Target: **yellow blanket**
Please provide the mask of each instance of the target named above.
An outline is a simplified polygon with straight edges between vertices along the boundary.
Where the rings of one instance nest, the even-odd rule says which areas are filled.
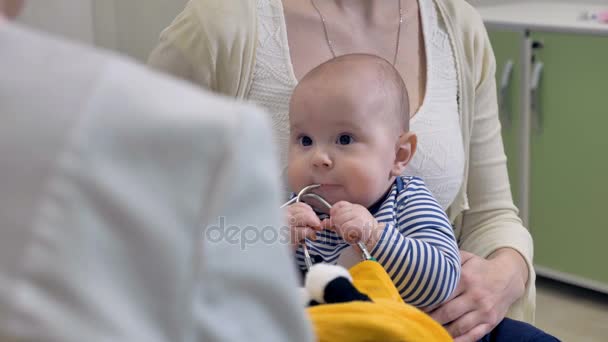
[[[423,312],[412,306],[404,303],[390,278],[381,265],[373,261],[363,261],[349,270],[353,278],[353,283],[359,291],[369,296],[373,302],[354,302],[318,305],[307,309],[313,324],[318,341],[323,342],[367,342],[384,341],[417,342],[452,341],[451,337],[444,328]]]

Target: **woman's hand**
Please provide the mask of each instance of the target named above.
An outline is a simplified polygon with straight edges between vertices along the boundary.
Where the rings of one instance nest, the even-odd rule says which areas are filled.
[[[506,248],[497,251],[487,260],[465,251],[461,251],[462,270],[459,285],[449,300],[438,307],[427,308],[426,310],[436,321],[445,326],[456,342],[472,342],[477,341],[491,331],[505,316],[510,306],[524,294],[528,273],[527,265],[521,255],[514,250]]]
[[[340,201],[333,205],[330,211],[330,218],[324,220],[322,224],[324,228],[331,229],[340,235],[347,243],[352,244],[363,242],[370,251],[375,245],[384,226],[383,224],[379,224],[375,218],[371,214],[368,209],[360,205],[344,201]]]
[[[316,240],[316,232],[322,230],[321,222],[310,206],[305,203],[299,202],[288,206],[286,209],[287,219],[290,231],[290,243],[293,250],[296,250],[301,242],[306,238],[313,240]]]

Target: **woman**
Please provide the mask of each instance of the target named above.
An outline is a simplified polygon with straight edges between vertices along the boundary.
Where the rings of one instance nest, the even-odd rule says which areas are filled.
[[[405,173],[422,177],[448,213],[454,225],[462,255],[462,278],[454,297],[440,307],[428,308],[428,312],[448,329],[457,341],[475,341],[487,334],[509,313],[510,317],[529,322],[534,320],[535,292],[531,237],[520,221],[511,196],[497,112],[495,81],[495,60],[481,19],[472,7],[462,0],[331,0],[192,0],[161,37],[160,43],[150,57],[150,65],[217,92],[256,102],[271,112],[283,167],[286,163],[288,103],[290,94],[300,78],[315,66],[334,56],[355,52],[376,54],[393,63],[405,81],[410,97],[411,127],[419,136],[419,150]]]

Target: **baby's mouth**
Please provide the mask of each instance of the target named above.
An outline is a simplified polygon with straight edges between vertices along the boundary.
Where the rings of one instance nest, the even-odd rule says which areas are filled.
[[[318,188],[314,189],[313,192],[321,196],[324,194],[328,195],[335,192],[335,191],[339,189],[340,186],[336,184],[321,184]]]
[[[341,187],[341,186],[337,184],[322,184],[321,186],[313,190],[312,192],[330,203],[334,203],[337,198],[341,196],[339,191]]]

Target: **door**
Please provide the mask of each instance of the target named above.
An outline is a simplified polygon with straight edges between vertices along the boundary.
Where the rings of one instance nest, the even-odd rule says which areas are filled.
[[[535,263],[540,266],[608,286],[608,189],[608,127],[608,37],[554,33],[532,33],[533,40],[542,42],[543,48],[535,52],[537,60],[544,64],[537,100],[540,105],[537,111],[532,113],[530,227],[535,242]]]

